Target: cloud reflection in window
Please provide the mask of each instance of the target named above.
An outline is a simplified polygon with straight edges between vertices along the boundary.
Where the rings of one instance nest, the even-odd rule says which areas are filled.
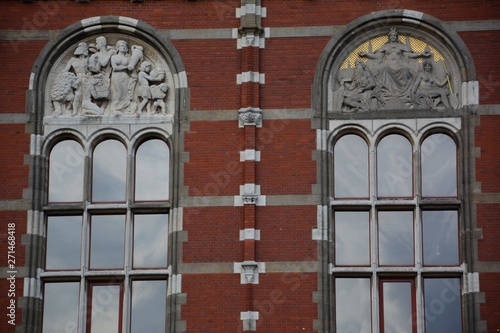
[[[134,268],[167,268],[168,222],[168,214],[149,214],[147,215],[135,215],[134,222],[134,238],[133,261]]]
[[[412,197],[413,172],[412,161],[412,147],[410,143],[403,135],[393,134],[383,138],[378,145],[377,150],[377,171],[378,197]]]
[[[44,332],[77,332],[78,314],[79,292],[79,282],[65,282],[63,283],[45,283],[44,288],[43,331]]]
[[[337,278],[335,281],[336,308],[336,332],[343,333],[362,333],[371,332],[370,279],[366,278]]]
[[[80,269],[81,244],[82,216],[49,216],[47,222],[47,235],[46,258],[46,270],[59,270]]]
[[[98,216],[92,216],[91,225],[91,232],[90,267],[93,269],[118,269],[124,267],[124,252],[125,230],[125,215],[100,215]]]
[[[149,140],[142,144],[138,149],[136,155],[135,196],[135,200],[139,201],[156,200],[167,200],[169,187],[169,149],[165,142],[157,139]]]
[[[413,212],[409,211],[385,211],[378,213],[379,245],[379,257],[380,265],[413,265],[414,261],[414,237]]]
[[[358,135],[349,134],[340,138],[335,145],[334,152],[334,188],[336,198],[367,198],[369,190],[368,187],[368,147],[366,142]]]
[[[384,333],[412,333],[412,287],[411,282],[383,282],[383,317]]]
[[[423,256],[425,265],[459,265],[458,242],[458,215],[457,211],[422,211],[423,240]]]
[[[444,134],[434,134],[425,139],[421,147],[422,155],[422,195],[426,197],[455,197],[457,194],[457,175],[456,144],[450,137]]]
[[[369,212],[335,212],[335,256],[337,265],[370,265],[369,219]]]
[[[49,163],[49,188],[48,201],[52,203],[63,202],[81,202],[83,197],[84,154],[83,149],[80,144],[73,140],[66,140],[58,143],[54,146],[50,154]]]
[[[132,281],[132,305],[131,328],[131,333],[150,333],[165,332],[166,295],[166,290],[167,286],[166,281],[162,280],[156,281]]]
[[[126,150],[123,144],[116,140],[106,140],[97,145],[94,151],[93,158],[93,167],[92,196],[93,202],[125,202],[126,177],[126,167],[127,163]]]

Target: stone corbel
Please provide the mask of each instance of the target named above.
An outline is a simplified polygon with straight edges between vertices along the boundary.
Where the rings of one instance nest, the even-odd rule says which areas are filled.
[[[241,278],[240,280],[241,284],[259,284],[259,273],[265,273],[265,263],[258,263],[254,261],[245,261],[241,263],[234,263],[234,272],[240,274]]]
[[[253,126],[262,127],[262,110],[258,108],[254,108],[250,107],[248,108],[244,108],[239,110],[239,127],[249,126]]]

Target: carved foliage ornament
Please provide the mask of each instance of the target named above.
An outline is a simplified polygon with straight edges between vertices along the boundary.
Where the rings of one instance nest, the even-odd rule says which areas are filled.
[[[148,116],[165,115],[172,112],[173,101],[169,93],[173,88],[173,79],[165,60],[152,48],[140,41],[127,36],[114,35],[98,36],[80,42],[63,55],[53,67],[47,83],[46,116],[60,117],[83,116],[100,116],[141,115]]]
[[[453,85],[452,75],[447,69],[447,63],[441,53],[420,39],[408,36],[401,36],[395,28],[390,28],[388,34],[365,42],[352,52],[344,61],[334,80],[331,107],[332,111],[348,113],[395,109],[456,109],[458,105],[458,96],[457,89]]]

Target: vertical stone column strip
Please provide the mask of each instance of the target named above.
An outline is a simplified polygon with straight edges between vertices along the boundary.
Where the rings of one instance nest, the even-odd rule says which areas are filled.
[[[240,319],[243,324],[243,331],[255,331],[259,314],[253,309],[254,285],[259,283],[259,273],[264,272],[264,264],[255,262],[256,252],[256,243],[260,238],[260,233],[256,228],[256,210],[258,205],[265,205],[265,197],[260,195],[260,186],[256,184],[256,164],[260,157],[256,159],[256,137],[257,127],[262,127],[262,112],[260,108],[260,85],[265,83],[265,76],[260,71],[260,48],[264,46],[263,35],[263,30],[261,26],[261,19],[262,13],[261,0],[241,0],[241,7],[237,9],[236,14],[240,19],[240,26],[238,30],[237,49],[241,50],[241,73],[237,75],[237,84],[241,84],[241,103],[239,113],[239,126],[244,132],[244,151],[240,153],[242,163],[244,163],[244,183],[241,187],[240,196],[235,198],[235,205],[243,205],[244,213],[243,230],[240,231],[240,239],[243,243],[243,263],[235,263],[234,272],[241,274],[241,283],[246,284],[247,298],[246,304],[247,308],[242,310]]]

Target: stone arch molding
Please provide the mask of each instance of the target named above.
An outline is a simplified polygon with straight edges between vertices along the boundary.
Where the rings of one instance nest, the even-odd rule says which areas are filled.
[[[39,122],[44,124],[44,134],[62,126],[83,125],[89,123],[103,125],[137,124],[149,125],[157,123],[173,123],[175,115],[188,105],[185,91],[187,87],[187,79],[183,64],[177,52],[168,39],[162,37],[160,33],[146,23],[131,18],[112,16],[90,18],[76,23],[61,32],[54,42],[50,42],[44,49],[37,60],[31,77],[30,88],[44,98],[35,98],[33,112]]]
[[[315,89],[321,89],[313,95],[324,97],[316,99],[314,107],[330,113],[356,113],[389,110],[446,110],[459,109],[466,105],[477,104],[478,93],[474,67],[468,50],[458,35],[454,32],[448,31],[440,21],[423,13],[407,10],[387,10],[367,15],[347,25],[339,38],[333,37],[324,50],[318,66],[315,81]]]

